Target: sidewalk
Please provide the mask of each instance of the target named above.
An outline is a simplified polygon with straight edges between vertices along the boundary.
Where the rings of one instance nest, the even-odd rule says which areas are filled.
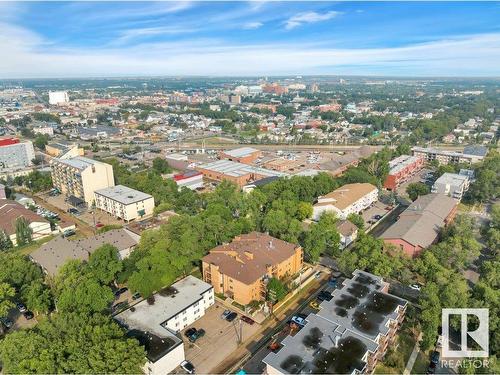
[[[404,371],[402,375],[409,375],[414,365],[420,349],[419,348],[419,342],[421,341],[422,337],[422,333],[420,333],[418,337],[412,352],[409,358]]]

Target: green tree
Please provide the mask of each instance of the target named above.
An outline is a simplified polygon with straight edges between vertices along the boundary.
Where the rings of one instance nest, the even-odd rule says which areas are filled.
[[[58,313],[42,321],[36,326],[30,329],[17,331],[10,334],[0,343],[0,359],[5,373],[113,373],[134,374],[142,372],[142,367],[146,360],[145,352],[136,339],[126,338],[122,329],[108,317],[99,314],[89,315],[72,313],[66,314]]]
[[[335,214],[331,213],[324,213],[320,218],[318,222],[311,224],[309,231],[305,233],[304,244],[304,251],[308,260],[312,262],[316,262],[321,254],[338,255],[340,242],[340,236],[336,228],[337,219]]]
[[[22,297],[26,304],[29,309],[38,313],[48,313],[53,304],[52,294],[49,288],[39,280],[35,280],[30,284],[23,287],[21,291]]]
[[[277,302],[285,298],[288,293],[288,291],[285,285],[278,279],[273,277],[273,278],[269,279],[267,286],[267,300],[274,302]]]
[[[90,256],[87,267],[90,273],[101,283],[107,285],[113,281],[118,273],[122,271],[123,265],[119,258],[117,248],[109,244],[104,244],[93,252]]]
[[[86,275],[80,277],[77,283],[72,285],[68,285],[64,288],[62,290],[57,299],[56,305],[58,310],[62,313],[76,312],[88,314],[99,312],[103,312],[110,304],[113,300],[114,296],[111,290],[108,286],[101,285],[98,281]]]
[[[412,201],[414,201],[420,196],[425,195],[430,193],[430,190],[428,186],[420,182],[416,182],[418,183],[411,183],[407,186],[406,191],[406,192]]]
[[[352,223],[358,227],[358,229],[364,229],[364,225],[365,225],[363,217],[361,215],[354,213],[352,213],[347,216],[347,220],[348,220]]]
[[[301,221],[312,216],[313,211],[313,207],[311,203],[307,202],[299,202],[297,208],[296,218]]]
[[[16,235],[17,245],[20,246],[27,244],[32,242],[32,235],[33,233],[28,221],[25,218],[21,216],[16,219],[15,223]]]
[[[14,307],[14,302],[13,304],[12,300],[15,295],[15,289],[9,284],[5,282],[0,282],[0,316],[6,316],[9,310],[13,307]]]
[[[4,231],[6,230],[0,230],[0,250],[7,251],[5,250],[9,250],[13,248],[13,244],[11,240],[9,235]]]
[[[157,158],[153,159],[152,165],[153,169],[154,170],[159,173],[162,174],[170,173],[172,170],[168,164],[166,160],[160,157],[155,157]]]

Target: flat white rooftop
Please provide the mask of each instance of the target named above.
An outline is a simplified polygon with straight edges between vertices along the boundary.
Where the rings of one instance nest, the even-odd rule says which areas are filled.
[[[126,205],[152,198],[152,196],[150,195],[123,185],[117,185],[112,187],[96,190],[95,193],[118,202]]]
[[[225,154],[234,157],[242,157],[247,156],[253,154],[251,153],[259,152],[259,150],[254,148],[248,147],[243,147],[235,149],[232,150],[224,151]]]

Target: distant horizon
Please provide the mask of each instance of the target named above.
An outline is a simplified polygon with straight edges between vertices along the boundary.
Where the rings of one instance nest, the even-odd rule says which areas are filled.
[[[496,2],[319,2],[295,1],[291,2],[241,1],[212,2],[180,1],[148,2],[0,2],[0,79],[57,79],[152,76],[187,77],[245,77],[309,75],[396,77],[422,77],[479,78],[500,77],[500,26],[498,19],[500,4]]]

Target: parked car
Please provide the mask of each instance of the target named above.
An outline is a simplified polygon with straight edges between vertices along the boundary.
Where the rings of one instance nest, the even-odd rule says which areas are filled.
[[[309,305],[310,307],[314,309],[319,310],[320,307],[318,302],[315,300],[314,300],[310,302]]]
[[[25,305],[21,302],[17,302],[19,303],[16,303],[16,307],[20,313],[23,313],[27,311],[27,309]]]
[[[230,322],[231,322],[236,319],[236,318],[238,314],[235,312],[229,312],[231,313],[227,315],[225,319]]]
[[[100,222],[99,222],[96,224],[96,228],[99,228],[104,227],[104,224]]]
[[[12,327],[13,325],[13,321],[7,317],[0,317],[0,321],[7,329]]]
[[[281,346],[277,341],[273,341],[266,347],[271,351],[276,353],[281,347]]]
[[[297,324],[298,325],[302,327],[305,326],[306,322],[304,318],[297,316],[293,316],[291,320],[292,322]]]
[[[185,331],[184,335],[188,338],[189,338],[197,332],[196,328],[192,327]]]
[[[315,273],[315,278],[318,279],[321,277],[322,272],[320,271],[319,271]]]
[[[378,215],[374,215],[373,218],[374,219],[378,221],[379,220],[382,218],[382,215],[376,214]]]
[[[121,310],[127,307],[128,305],[129,304],[125,301],[121,301],[123,302],[120,302],[113,306],[113,311],[116,311]]]
[[[195,368],[192,363],[186,360],[185,359],[182,363],[181,361],[180,367],[188,373],[190,374],[194,374],[195,372]]]
[[[429,366],[428,365],[427,374],[434,374],[436,369],[436,364],[435,364],[431,362]]]
[[[193,343],[197,341],[197,340],[205,335],[205,330],[203,329],[198,329],[200,330],[196,330],[192,335],[188,337],[189,339],[189,341],[193,342]]]
[[[431,356],[431,363],[435,364],[436,366],[439,363],[440,355],[441,354],[437,351],[433,351],[433,352]]]
[[[420,291],[421,290],[421,286],[417,284],[413,284],[409,286],[412,290]]]
[[[224,311],[221,315],[221,319],[226,319],[227,317],[231,312],[230,310],[224,310]]]
[[[254,320],[246,316],[242,316],[241,319],[243,321],[251,325],[253,325],[255,323]]]
[[[333,298],[331,294],[332,293],[330,293],[326,291],[322,291],[318,294],[317,299],[317,300],[322,301],[329,301]]]
[[[337,285],[337,278],[333,277],[330,277],[328,281],[328,286],[335,288]]]
[[[135,300],[139,299],[141,296],[142,295],[138,292],[137,292],[132,295],[132,299]]]
[[[68,237],[76,234],[75,230],[71,229],[69,229],[64,231],[62,236],[64,237]]]
[[[81,212],[74,208],[70,208],[66,211],[69,213],[75,215],[79,215],[80,213]]]
[[[23,313],[24,317],[28,320],[31,320],[34,316],[34,314],[30,311],[26,311]]]
[[[128,289],[127,287],[123,287],[115,291],[114,295],[116,296],[114,297],[119,297],[119,296],[129,290]]]

